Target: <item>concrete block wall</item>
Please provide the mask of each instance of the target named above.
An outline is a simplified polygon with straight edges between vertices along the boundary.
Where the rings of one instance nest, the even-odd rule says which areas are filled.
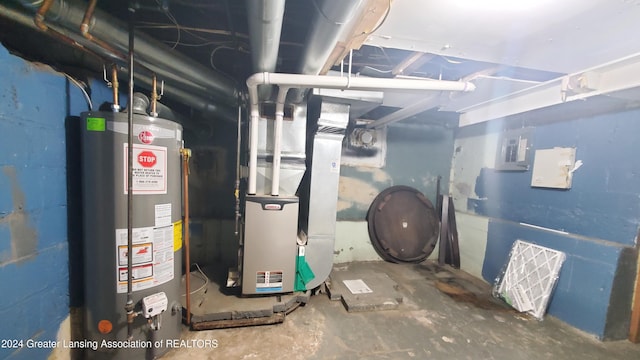
[[[65,120],[70,116],[89,109],[81,92],[62,75],[43,65],[28,62],[9,53],[4,47],[0,46],[0,284],[1,288],[0,303],[0,339],[14,339],[23,342],[23,349],[0,348],[0,359],[29,359],[46,358],[52,349],[37,348],[25,349],[27,340],[55,340],[61,323],[69,316],[69,254],[68,227],[80,226],[80,219],[70,219],[67,215],[67,178]]]
[[[341,166],[334,263],[358,261],[380,260],[369,239],[366,217],[369,207],[376,196],[386,188],[397,185],[406,185],[421,191],[435,206],[437,176],[442,176],[441,189],[445,190],[449,180],[454,134],[453,129],[457,127],[457,120],[456,116],[434,120],[427,114],[417,115],[416,122],[404,122],[390,125],[387,130],[387,152],[383,168]]]
[[[640,125],[637,121],[640,111],[632,110],[557,121],[541,116],[545,123],[529,120],[528,125],[534,126],[532,151],[557,147],[576,147],[576,158],[585,164],[574,173],[572,188],[568,190],[531,188],[531,171],[496,171],[494,162],[500,132],[508,124],[507,120],[460,129],[456,137],[450,188],[461,217],[473,216],[476,222],[458,221],[461,242],[475,246],[461,246],[461,254],[473,264],[462,263],[463,268],[481,269],[481,276],[492,283],[508,259],[509,250],[515,240],[520,239],[564,251],[567,255],[556,290],[549,306],[548,313],[601,339],[624,339],[628,331],[630,303],[636,264],[633,260],[637,250],[637,237],[640,221],[640,164],[637,160],[638,146],[634,138],[640,129]],[[548,228],[556,231],[535,229],[522,223]]]

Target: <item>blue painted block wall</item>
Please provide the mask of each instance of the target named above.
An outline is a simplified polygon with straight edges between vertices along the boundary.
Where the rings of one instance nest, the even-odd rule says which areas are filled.
[[[586,239],[523,226],[516,223],[492,219],[489,223],[489,237],[487,245],[483,277],[492,283],[501,272],[507,260],[513,243],[519,239],[564,252],[566,255],[555,290],[549,304],[548,313],[580,329],[603,338],[616,266],[623,247],[615,244],[591,239]]]
[[[67,205],[67,184],[65,118],[89,109],[81,92],[62,75],[46,67],[28,62],[11,54],[0,45],[0,141],[0,290],[0,339],[34,340],[55,340],[60,324],[69,315],[69,255]],[[29,359],[46,358],[51,349],[0,349],[0,359]],[[77,222],[72,218],[70,224]]]
[[[580,235],[607,240],[630,246],[634,245],[640,222],[640,161],[636,158],[639,149],[636,137],[640,130],[640,111],[636,110],[568,121],[536,127],[534,133],[534,149],[546,149],[556,147],[577,147],[576,159],[582,160],[584,166],[576,170],[571,190],[556,190],[530,187],[531,172],[505,172],[484,168],[476,184],[476,193],[487,200],[476,200],[473,205],[478,213],[492,217],[533,224]]]
[[[574,173],[572,188],[568,190],[534,188],[530,186],[532,172],[507,172],[484,168],[478,177],[475,190],[480,200],[469,200],[469,210],[490,218],[483,274],[484,279],[492,283],[507,260],[509,251],[517,238],[564,251],[567,255],[558,286],[549,306],[549,313],[600,338],[620,337],[605,331],[612,328],[608,322],[612,312],[612,306],[625,306],[629,291],[614,291],[617,277],[634,269],[619,269],[618,265],[623,252],[634,249],[640,223],[640,162],[637,158],[640,148],[634,138],[640,131],[640,111],[634,110],[535,126],[532,150],[559,147],[577,147],[576,157],[585,164]],[[567,232],[567,235],[534,229],[519,224],[521,222]],[[619,334],[625,324],[613,324]]]

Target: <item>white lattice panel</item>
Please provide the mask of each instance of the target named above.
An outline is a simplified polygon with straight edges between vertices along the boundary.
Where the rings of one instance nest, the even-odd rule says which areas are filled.
[[[498,296],[502,298],[517,310],[529,313],[541,321],[545,313],[549,299],[557,281],[562,264],[566,258],[563,252],[519,240],[517,240],[512,248],[506,269],[497,282],[495,290]]]

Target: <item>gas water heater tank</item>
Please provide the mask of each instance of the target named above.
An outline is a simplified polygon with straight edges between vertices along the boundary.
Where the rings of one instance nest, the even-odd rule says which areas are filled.
[[[127,300],[127,261],[128,125],[127,113],[99,112],[85,112],[81,117],[84,273],[85,329],[84,339],[98,345],[96,350],[86,349],[85,358],[132,359],[153,358],[167,351],[167,340],[179,339],[181,328],[180,282],[182,269],[181,166],[182,126],[167,120],[134,114],[133,140],[132,225],[133,253],[132,257],[133,297],[136,312],[140,312],[133,322],[133,339],[128,341],[125,305]]]

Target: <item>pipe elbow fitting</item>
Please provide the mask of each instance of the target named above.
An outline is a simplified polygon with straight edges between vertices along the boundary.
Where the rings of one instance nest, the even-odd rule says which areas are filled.
[[[82,36],[86,38],[90,38],[91,36],[89,33],[89,25],[86,23],[82,23],[80,27],[80,32]]]
[[[34,23],[39,29],[43,31],[47,31],[48,30],[48,26],[45,24],[44,23],[44,16],[40,14],[36,14],[34,18]]]

